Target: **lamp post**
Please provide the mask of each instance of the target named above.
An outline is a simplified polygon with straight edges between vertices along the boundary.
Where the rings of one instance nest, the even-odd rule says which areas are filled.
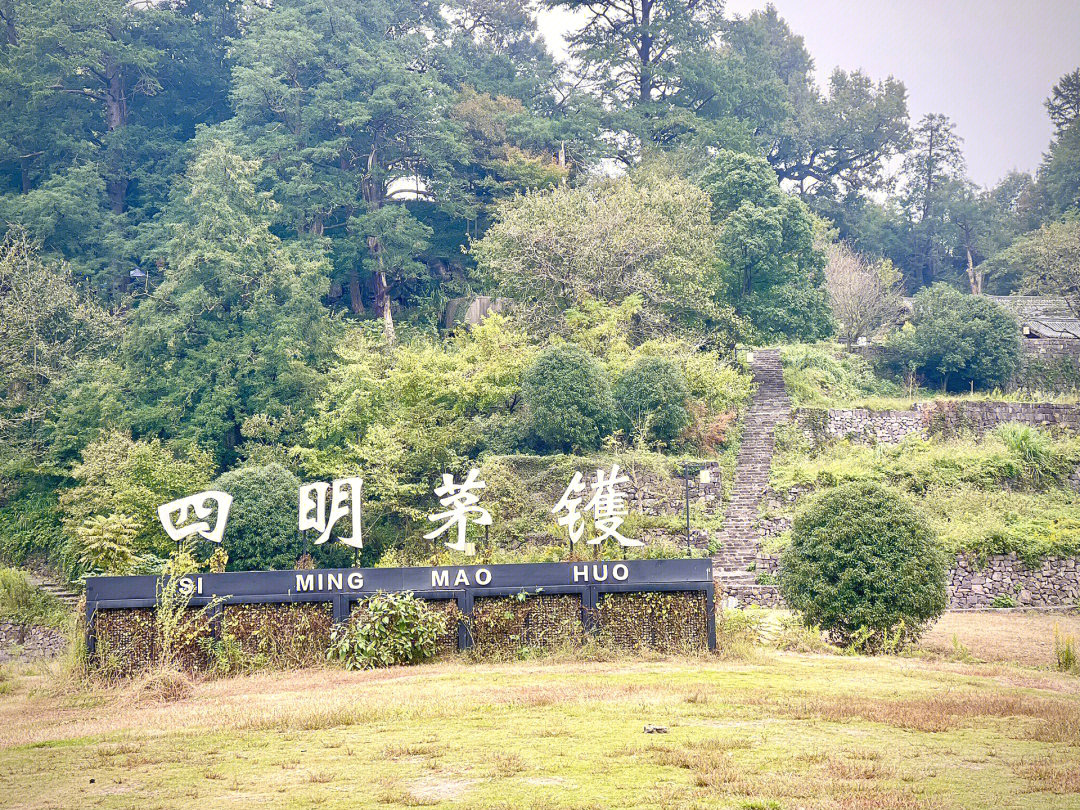
[[[699,487],[709,484],[712,479],[708,467],[702,463],[687,463],[683,465],[682,471],[685,485],[685,509],[686,527],[685,532],[688,557],[692,556],[690,506],[690,477],[696,472]]]

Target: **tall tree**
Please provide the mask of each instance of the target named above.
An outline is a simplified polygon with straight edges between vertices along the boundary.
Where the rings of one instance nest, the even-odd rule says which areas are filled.
[[[725,299],[764,336],[770,338],[785,336],[811,340],[826,336],[833,330],[825,286],[824,257],[814,244],[814,218],[801,200],[782,191],[769,164],[760,157],[722,150],[704,175],[701,183],[712,199],[712,217],[718,229],[717,254],[725,287]]]
[[[1060,135],[1080,118],[1080,67],[1062,77],[1054,86],[1050,96],[1045,103],[1051,122],[1055,125],[1056,134]]]
[[[41,259],[38,248],[24,229],[16,226],[10,229],[0,242],[0,378],[3,382],[0,392],[0,471],[13,462],[29,468],[42,462],[45,452],[43,428],[54,410],[64,386],[80,365],[106,349],[119,336],[119,323],[92,300],[73,278],[68,267]]]
[[[913,255],[913,284],[917,288],[934,282],[940,267],[948,235],[945,221],[947,196],[950,182],[962,179],[965,165],[960,146],[961,139],[956,135],[954,125],[945,115],[929,114],[922,118],[912,133],[912,147],[905,158],[903,167],[906,181],[905,204],[912,223]]]
[[[550,5],[580,12],[584,15],[583,26],[568,37],[572,55],[578,60],[586,80],[597,89],[610,114],[610,125],[617,138],[616,155],[628,164],[637,158],[643,145],[663,139],[663,131],[669,126],[672,113],[671,101],[687,81],[690,65],[700,53],[709,49],[719,34],[722,17],[722,0],[554,0]]]
[[[138,405],[132,422],[141,433],[185,437],[216,448],[220,460],[231,460],[245,418],[259,413],[277,417],[287,409],[301,414],[314,397],[319,372],[330,352],[332,325],[320,299],[326,292],[328,267],[321,248],[313,239],[284,243],[269,230],[277,206],[267,193],[254,188],[259,166],[238,156],[232,143],[206,138],[165,216],[170,238],[164,249],[165,280],[136,311],[124,345],[128,384]]]
[[[160,3],[96,0],[81,2],[5,0],[15,26],[16,44],[0,54],[0,105],[18,113],[0,122],[0,171],[17,178],[13,188],[25,198],[0,205],[0,214],[25,224],[46,247],[71,259],[79,271],[97,277],[103,287],[124,291],[131,268],[141,262],[136,230],[159,212],[186,156],[185,144],[198,124],[216,121],[226,112],[224,38],[237,32],[240,10],[237,0],[195,0]],[[50,216],[51,208],[68,199],[79,212],[77,229]],[[71,235],[73,230],[95,233],[92,240]]]
[[[905,85],[892,77],[876,83],[861,71],[849,72],[837,69],[831,74],[826,94],[820,91],[813,80],[813,63],[801,36],[796,36],[770,3],[766,8],[730,22],[725,28],[724,41],[730,57],[739,65],[746,100],[771,97],[775,106],[771,110],[759,103],[742,114],[749,113],[754,134],[780,179],[794,182],[802,195],[832,193],[838,185],[845,191],[858,191],[878,185],[886,162],[906,146],[908,135],[908,116]]]

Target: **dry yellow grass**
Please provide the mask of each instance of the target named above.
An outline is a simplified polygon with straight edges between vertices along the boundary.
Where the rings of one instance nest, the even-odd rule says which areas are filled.
[[[1013,667],[906,658],[856,658],[757,652],[746,662],[696,658],[586,662],[565,660],[477,665],[458,662],[363,673],[324,669],[264,674],[178,685],[155,678],[121,686],[80,689],[47,672],[17,674],[10,693],[0,698],[0,796],[8,806],[32,808],[320,807],[625,808],[683,807],[817,809],[1080,808],[1080,697],[1075,676]],[[645,723],[668,726],[666,735],[642,734]]]
[[[1023,665],[1044,667],[1052,665],[1054,628],[1058,624],[1062,633],[1073,636],[1080,643],[1080,613],[1008,612],[987,611],[983,612],[950,612],[941,617],[919,643],[920,648],[933,654],[954,657],[957,651],[953,637],[970,652],[971,656],[981,661],[1018,663]]]

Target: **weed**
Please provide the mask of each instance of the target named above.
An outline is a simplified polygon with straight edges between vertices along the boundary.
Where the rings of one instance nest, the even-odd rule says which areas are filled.
[[[1060,626],[1055,623],[1053,644],[1055,667],[1058,671],[1080,673],[1080,665],[1077,655],[1075,638],[1070,635],[1063,635],[1060,630]]]

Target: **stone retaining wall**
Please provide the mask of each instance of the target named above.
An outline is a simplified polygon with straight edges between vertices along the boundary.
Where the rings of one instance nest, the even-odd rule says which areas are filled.
[[[1017,554],[990,555],[982,564],[972,555],[958,554],[956,565],[947,573],[948,609],[992,608],[996,597],[1007,597],[1020,607],[1067,607],[1080,605],[1080,561],[1076,558],[1046,558],[1032,569]],[[782,603],[774,588],[760,587],[734,588],[731,592],[742,606],[752,604],[768,608]],[[757,571],[776,577],[779,562],[777,557],[762,557],[758,560]],[[718,582],[717,599],[722,601],[726,595]]]
[[[982,566],[979,561],[968,555],[959,555],[956,566],[949,573],[948,584],[950,596],[950,608],[983,608],[992,606],[996,596],[1009,597],[1019,606],[1050,607],[1076,605],[1080,599],[1080,565],[1076,558],[1045,558],[1036,568],[1030,568],[1014,554],[990,556]]]
[[[1068,404],[946,400],[935,402],[917,403],[909,410],[827,409],[800,408],[796,415],[797,423],[809,440],[816,442],[846,437],[856,441],[895,443],[912,434],[927,435],[931,433],[963,429],[982,435],[1001,424],[1013,422],[1039,427],[1052,427],[1080,433],[1080,405]]]
[[[1022,356],[1020,362],[1025,363],[1033,361],[1057,361],[1063,359],[1080,357],[1080,340],[1073,338],[1026,338],[1021,341]]]

